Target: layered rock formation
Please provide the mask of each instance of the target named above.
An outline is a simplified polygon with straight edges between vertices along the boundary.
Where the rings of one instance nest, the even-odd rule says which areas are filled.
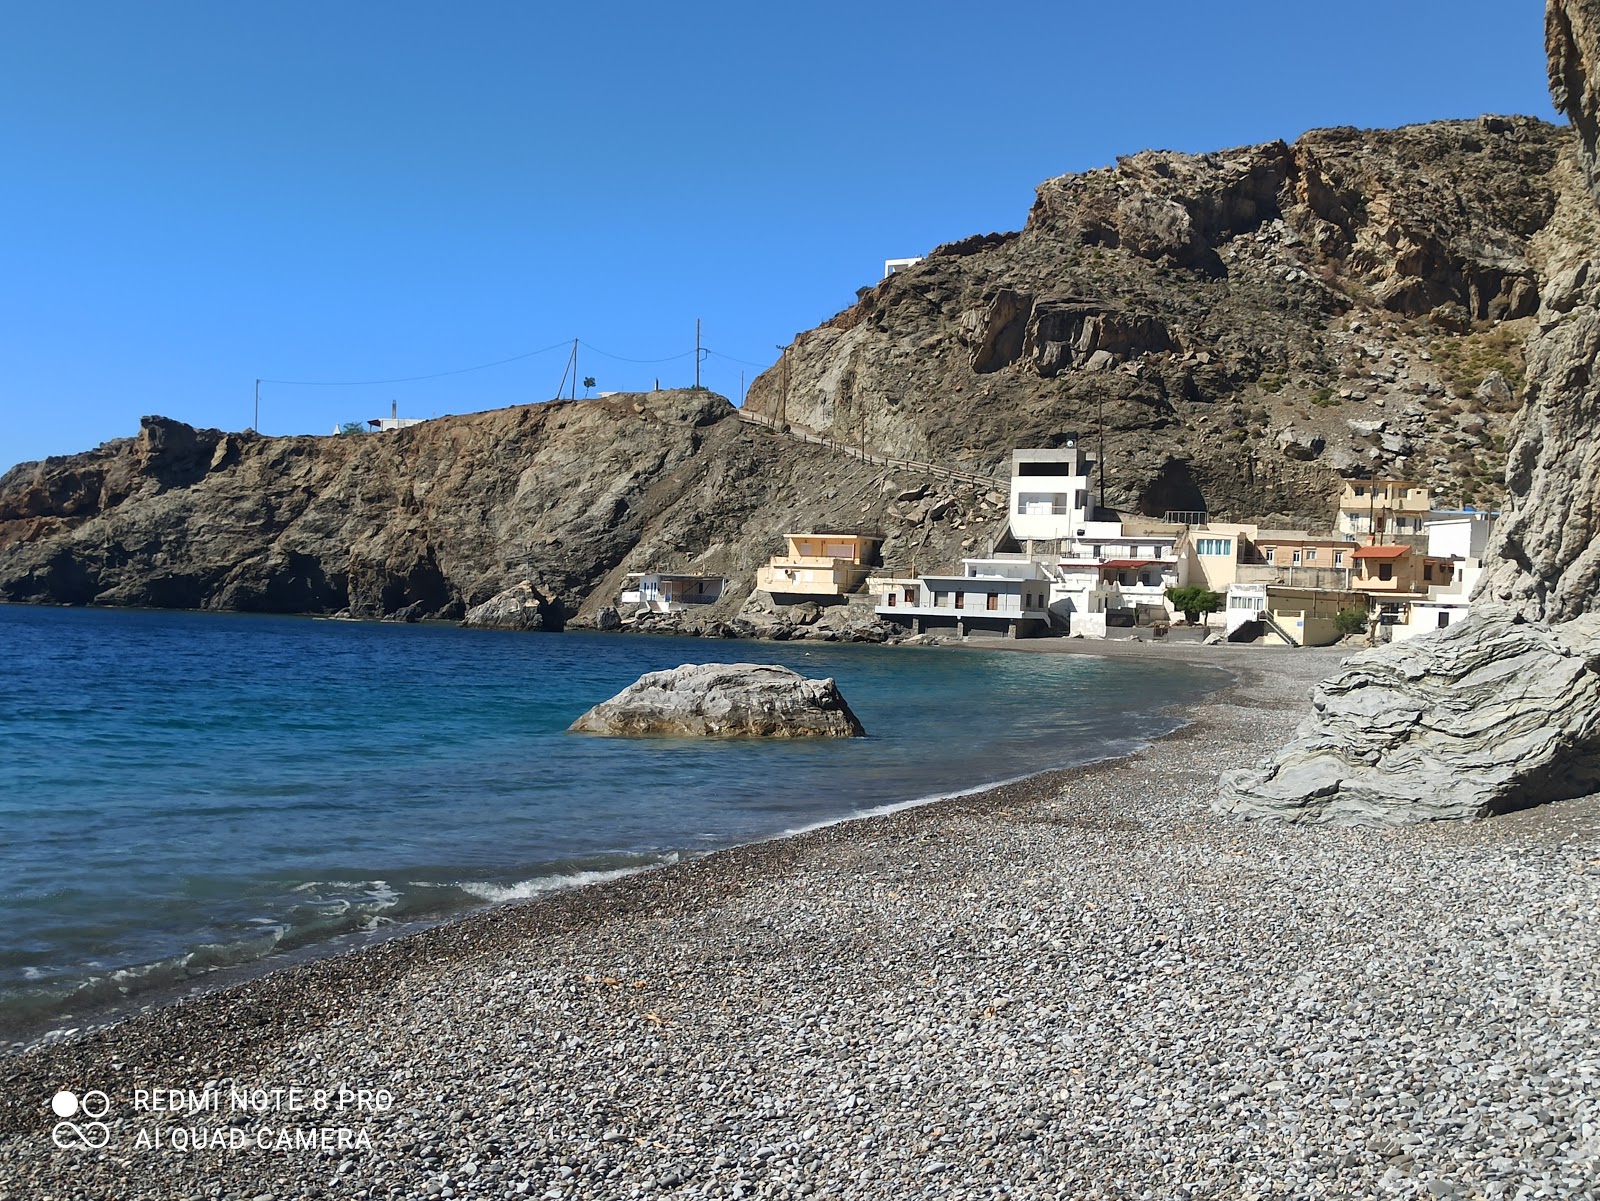
[[[1520,420],[1507,473],[1509,508],[1500,525],[1471,620],[1450,630],[1357,657],[1315,693],[1313,715],[1272,763],[1224,777],[1218,806],[1227,812],[1305,820],[1415,821],[1441,817],[1472,817],[1586,793],[1600,786],[1596,760],[1600,710],[1600,621],[1595,588],[1600,579],[1600,510],[1600,446],[1593,437],[1600,414],[1600,263],[1587,259],[1569,266],[1547,283],[1528,355],[1528,405]],[[1552,92],[1581,135],[1586,177],[1595,180],[1600,111],[1595,72],[1600,66],[1600,0],[1550,0],[1546,24]],[[1600,211],[1591,197],[1589,217]]]
[[[590,709],[569,727],[570,731],[613,736],[821,738],[859,737],[866,733],[831,679],[812,680],[784,667],[756,664],[686,664],[675,669],[648,673],[615,697]]]
[[[1264,816],[1304,822],[1370,823],[1479,818],[1596,790],[1600,777],[1600,615],[1589,615],[1553,628],[1497,609],[1432,636],[1357,654],[1312,692],[1313,714],[1294,741],[1266,768],[1233,776],[1226,811],[1241,816]]]

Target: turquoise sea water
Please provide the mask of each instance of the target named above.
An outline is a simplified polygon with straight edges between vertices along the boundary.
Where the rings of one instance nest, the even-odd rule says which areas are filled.
[[[100,1006],[227,967],[312,947],[331,949],[385,930],[871,810],[1130,751],[1177,723],[1157,712],[1218,686],[1221,672],[1179,665],[1020,653],[711,641],[590,634],[532,635],[254,616],[0,606],[0,1038],[84,1019]],[[835,679],[871,735],[863,740],[784,743],[601,739],[564,733],[575,716],[652,669],[711,660],[774,662]]]

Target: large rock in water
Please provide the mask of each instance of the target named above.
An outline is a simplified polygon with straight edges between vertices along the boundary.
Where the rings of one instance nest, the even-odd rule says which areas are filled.
[[[686,664],[675,669],[648,673],[613,698],[590,709],[569,727],[570,731],[616,736],[824,738],[857,737],[866,733],[831,679],[813,680],[782,666],[751,664]]]
[[[1519,417],[1507,466],[1508,507],[1491,545],[1472,620],[1444,632],[1357,656],[1313,693],[1314,715],[1270,766],[1224,777],[1216,807],[1225,812],[1312,821],[1406,821],[1481,816],[1592,791],[1600,784],[1595,741],[1600,718],[1600,653],[1595,612],[1600,606],[1600,461],[1594,433],[1600,420],[1600,262],[1551,261],[1535,334],[1527,344],[1527,402]],[[1579,135],[1591,198],[1600,192],[1600,0],[1548,0],[1545,25],[1552,95]]]
[[[502,591],[486,601],[467,610],[462,621],[463,626],[471,628],[523,631],[540,631],[557,628],[559,624],[552,614],[550,600],[534,588],[529,581],[523,581]]]
[[[1235,815],[1277,817],[1300,822],[1375,823],[1479,818],[1600,789],[1600,613],[1551,627],[1506,610],[1490,610],[1434,635],[1352,656],[1340,672],[1313,689],[1313,714],[1271,764],[1224,775],[1218,809]]]

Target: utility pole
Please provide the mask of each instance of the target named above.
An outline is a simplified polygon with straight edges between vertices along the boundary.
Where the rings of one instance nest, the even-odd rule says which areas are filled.
[[[1097,418],[1099,429],[1099,510],[1105,510],[1106,504],[1105,428],[1103,413],[1103,406],[1104,394],[1102,390],[1097,392]]]
[[[701,375],[700,371],[701,359],[701,319],[697,318],[696,323],[695,372],[695,390],[699,390],[701,386]]]
[[[570,398],[575,400],[575,394],[578,378],[578,353],[579,341],[575,337],[572,355],[572,380]]]
[[[789,389],[789,355],[787,346],[777,346],[781,353],[781,391],[779,409],[777,416],[777,428],[781,431],[787,427],[787,404]]]
[[[259,433],[259,392],[261,380],[256,378],[255,386],[254,422],[252,428],[252,432]]]

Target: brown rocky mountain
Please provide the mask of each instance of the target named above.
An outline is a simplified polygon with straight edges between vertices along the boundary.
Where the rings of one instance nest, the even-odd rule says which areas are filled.
[[[1506,476],[1507,499],[1469,620],[1424,638],[1355,655],[1313,692],[1312,712],[1289,744],[1262,765],[1224,776],[1219,806],[1227,812],[1300,821],[1413,821],[1447,817],[1481,817],[1600,789],[1600,553],[1595,536],[1600,535],[1600,458],[1593,435],[1600,412],[1600,261],[1583,257],[1544,277],[1535,329],[1527,344],[1527,403],[1516,424]],[[1548,0],[1545,26],[1552,96],[1577,129],[1591,219],[1600,214],[1600,0]]]
[[[769,370],[751,386],[748,406],[800,426],[898,454],[998,467],[1007,447],[1056,441],[1067,431],[1108,430],[1108,502],[1156,516],[1169,509],[1203,509],[1234,518],[1277,513],[1309,524],[1326,523],[1336,474],[1363,469],[1420,479],[1453,501],[1497,502],[1509,423],[1523,396],[1523,350],[1544,284],[1600,245],[1571,133],[1528,118],[1487,118],[1382,131],[1324,130],[1281,142],[1196,157],[1146,151],[1107,169],[1046,181],[1021,232],[954,242],[863,294],[858,304],[793,343],[786,370]]]
[[[1600,245],[1600,230],[1573,134],[1528,118],[1487,118],[1382,132],[1339,130],[1201,157],[1145,152],[1106,169],[1044,183],[1023,231],[956,242],[862,294],[858,303],[796,341],[783,363],[754,381],[746,408],[841,444],[975,474],[960,484],[916,468],[881,466],[744,421],[725,400],[703,392],[667,392],[514,408],[433,421],[381,436],[265,438],[146,418],[139,434],[86,453],[17,466],[0,478],[0,599],[303,612],[454,614],[525,578],[567,613],[589,614],[614,598],[626,570],[699,568],[733,578],[716,617],[737,611],[785,529],[828,526],[882,530],[887,565],[930,567],[988,547],[1004,533],[1005,497],[982,479],[1002,476],[1010,448],[1106,433],[1108,502],[1151,515],[1182,508],[1327,525],[1337,472],[1361,468],[1424,478],[1449,500],[1498,501],[1505,439],[1525,389],[1523,345],[1550,293],[1585,285],[1573,270]]]

